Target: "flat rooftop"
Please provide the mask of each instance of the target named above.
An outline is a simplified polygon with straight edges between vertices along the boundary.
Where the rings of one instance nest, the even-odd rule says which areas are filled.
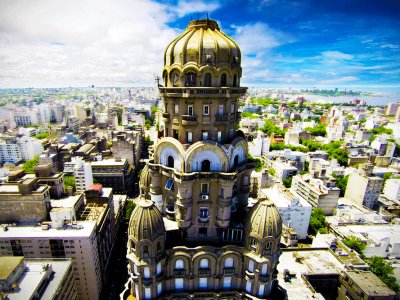
[[[95,166],[122,166],[125,164],[126,160],[127,159],[123,159],[117,160],[114,158],[110,159],[106,159],[99,161],[95,161],[91,162],[92,167]]]
[[[6,280],[18,265],[23,261],[24,257],[22,256],[3,256],[5,257],[0,257],[0,280]]]
[[[326,299],[320,294],[310,289],[308,282],[304,281],[301,275],[303,274],[312,275],[326,275],[335,274],[339,275],[345,269],[344,267],[329,250],[320,250],[306,249],[298,250],[292,249],[294,250],[282,251],[277,268],[279,272],[278,274],[279,286],[286,290],[287,295],[287,299],[293,300],[316,299]],[[292,276],[291,278],[291,282],[285,282],[284,277],[284,271],[287,269]]]
[[[275,188],[261,189],[261,193],[262,193],[267,196],[267,198],[274,202],[274,203],[278,208],[281,207],[287,207],[291,205],[291,201],[294,200],[298,200],[300,204],[300,206],[307,207],[311,207],[311,205],[304,199],[295,193],[291,192],[289,189],[283,188],[283,189],[273,187]]]
[[[391,289],[387,287],[387,285],[380,280],[377,276],[370,272],[354,271],[347,271],[347,275],[367,294],[370,296],[393,295],[396,295]]]
[[[83,222],[77,222],[78,227],[80,224],[82,228],[74,228],[70,225],[57,229],[57,228],[42,229],[41,226],[8,226],[6,231],[0,229],[0,239],[26,238],[56,238],[54,239],[66,238],[89,237],[95,229],[96,225],[96,222],[90,222],[87,221]]]
[[[52,199],[51,199],[50,203],[52,208],[58,208],[62,207],[67,208],[74,207],[81,198],[82,198],[83,201],[83,195],[81,194],[76,194],[78,195],[74,195],[59,199],[56,200]]]

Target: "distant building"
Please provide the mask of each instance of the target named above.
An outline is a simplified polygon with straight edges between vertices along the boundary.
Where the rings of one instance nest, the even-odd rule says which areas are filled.
[[[296,193],[302,197],[314,207],[321,208],[323,209],[325,215],[332,215],[333,212],[337,205],[340,193],[340,189],[336,187],[334,182],[329,178],[314,178],[308,174],[303,175],[297,175],[293,177],[292,182],[291,189]]]
[[[386,112],[386,116],[392,116],[396,115],[396,113],[398,109],[400,106],[400,102],[395,102],[397,103],[389,103],[387,106]]]
[[[91,187],[93,183],[93,179],[91,163],[85,161],[80,157],[72,159],[70,163],[65,163],[69,168],[70,164],[74,164],[73,171],[73,175],[75,178],[76,192],[81,193],[85,192],[87,190]]]
[[[2,294],[2,299],[44,299],[53,300],[76,299],[77,295],[74,276],[72,270],[72,263],[70,259],[26,259],[21,256],[4,256],[0,258],[0,294]]]
[[[378,199],[383,187],[383,179],[372,175],[373,164],[364,164],[360,166],[360,173],[354,173],[350,174],[348,181],[346,190],[345,197],[360,206],[364,205],[365,206],[372,209]]]
[[[387,179],[385,183],[385,185],[383,191],[384,196],[391,200],[398,201],[400,201],[400,179]]]

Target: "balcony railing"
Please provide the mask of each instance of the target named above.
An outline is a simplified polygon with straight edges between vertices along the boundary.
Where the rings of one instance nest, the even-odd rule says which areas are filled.
[[[198,274],[201,275],[210,275],[211,273],[211,269],[207,268],[201,268],[198,270]]]
[[[232,268],[224,268],[223,271],[224,274],[229,275],[235,274],[235,268],[231,267]]]
[[[186,270],[184,269],[174,269],[173,272],[174,275],[177,276],[185,276],[186,274]]]
[[[268,282],[269,278],[267,274],[260,274],[259,277],[259,281],[264,283],[267,282]]]
[[[229,117],[228,119],[228,115],[216,115],[215,118],[215,123],[218,124],[224,123],[228,121]]]
[[[198,221],[202,223],[208,223],[209,221],[209,216],[205,217],[198,216]]]
[[[189,115],[182,115],[182,125],[197,125],[197,116]]]
[[[201,97],[209,95],[219,97],[228,97],[231,95],[236,95],[240,96],[245,94],[248,88],[242,87],[160,87],[159,89],[160,93],[164,96],[177,97]]]

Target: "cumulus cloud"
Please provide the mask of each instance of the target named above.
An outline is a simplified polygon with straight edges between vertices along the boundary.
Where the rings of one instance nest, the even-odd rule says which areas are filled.
[[[97,86],[106,85],[124,86],[137,85],[154,85],[154,73],[161,73],[164,47],[180,32],[166,25],[179,16],[183,16],[190,11],[201,11],[211,3],[200,1],[181,1],[175,6],[161,4],[150,0],[40,0],[36,1],[26,0],[2,0],[0,15],[0,87],[17,87],[32,86],[36,87],[57,86],[85,86],[93,84]],[[211,7],[216,9],[218,4],[216,1]]]
[[[170,11],[171,11],[175,13],[180,17],[182,17],[188,14],[196,12],[200,13],[203,12],[212,12],[221,7],[220,3],[217,1],[210,1],[206,2],[194,0],[186,1],[180,0],[176,6],[174,6],[170,7]]]

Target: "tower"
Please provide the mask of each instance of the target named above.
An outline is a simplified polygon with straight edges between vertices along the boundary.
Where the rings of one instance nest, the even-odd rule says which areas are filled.
[[[274,281],[273,275],[279,255],[279,240],[282,228],[279,213],[272,203],[259,202],[249,212],[248,201],[251,173],[256,165],[248,159],[248,146],[244,134],[237,130],[240,119],[238,99],[246,94],[246,88],[240,87],[241,69],[241,52],[236,42],[222,32],[215,21],[207,19],[191,21],[186,30],[169,44],[164,52],[163,85],[158,87],[164,103],[160,127],[159,139],[155,141],[153,154],[142,171],[140,179],[140,198],[131,218],[129,232],[128,254],[132,296],[141,299],[153,299],[165,296],[172,300],[178,294],[181,300],[206,291],[221,297],[229,295],[233,299],[241,299],[243,293],[262,298],[268,296]],[[148,240],[150,249],[158,249],[155,240],[165,238],[158,256],[143,256],[138,248],[142,238],[134,234],[142,226],[149,226],[145,231],[154,233]],[[145,209],[155,216],[151,222],[143,222],[140,216]],[[254,239],[257,243],[257,250],[253,248]],[[252,239],[245,238],[245,231]],[[149,267],[146,272],[141,266]]]

